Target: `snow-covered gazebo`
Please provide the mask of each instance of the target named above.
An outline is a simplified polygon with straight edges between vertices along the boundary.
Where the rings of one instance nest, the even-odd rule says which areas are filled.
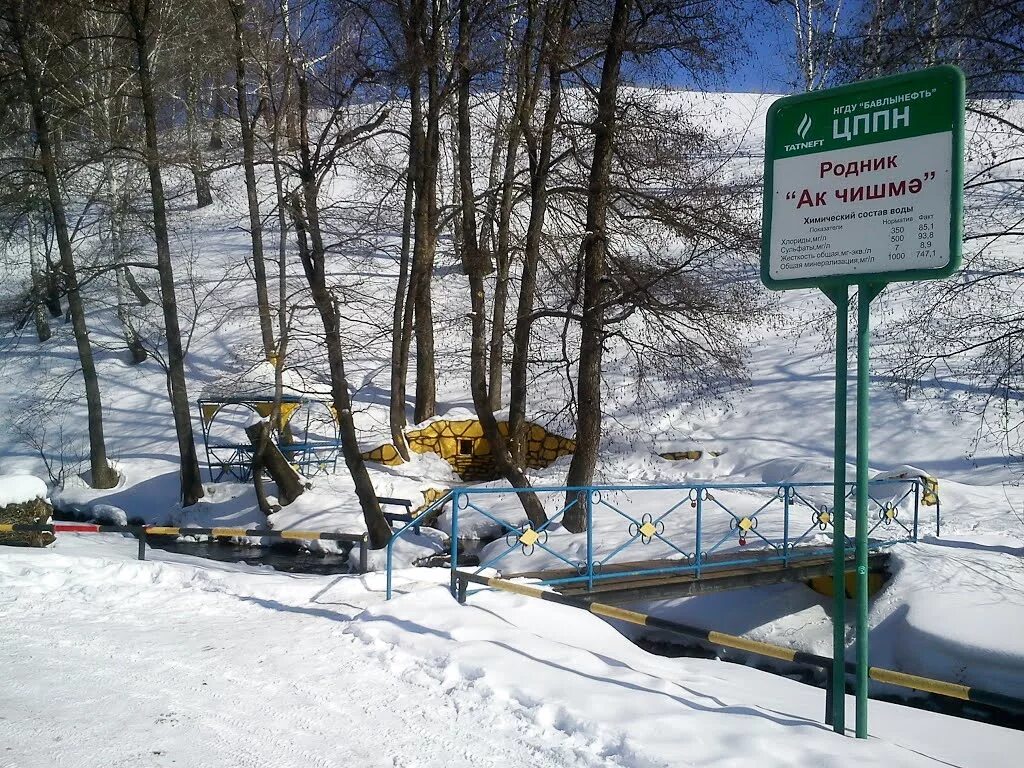
[[[257,417],[270,420],[275,441],[281,451],[298,470],[307,476],[336,470],[341,444],[339,426],[328,383],[318,379],[301,377],[295,370],[285,369],[281,372],[282,384],[280,397],[276,397],[275,368],[272,363],[264,361],[242,371],[228,374],[207,385],[197,401],[210,477],[214,483],[226,477],[245,482],[251,479],[253,448],[245,433],[245,428]]]

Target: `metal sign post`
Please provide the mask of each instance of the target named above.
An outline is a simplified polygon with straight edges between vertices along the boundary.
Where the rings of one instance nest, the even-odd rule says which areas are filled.
[[[868,622],[867,570],[869,413],[870,303],[889,282],[945,278],[958,270],[961,261],[964,98],[964,75],[952,65],[939,67],[781,99],[772,104],[767,117],[761,268],[762,282],[773,290],[813,287],[821,289],[836,306],[835,455],[833,523],[834,632],[833,728],[845,733],[845,674],[841,660],[845,658],[846,458],[846,413],[848,286],[858,285],[857,380],[857,481],[855,550],[857,577],[856,662],[856,737],[867,738]]]
[[[831,683],[832,714],[830,722],[837,733],[845,733],[845,610],[846,606],[845,583],[846,536],[845,525],[847,418],[848,296],[848,286],[822,289],[836,307],[836,363],[835,386],[833,507],[832,516],[833,538],[833,566],[832,570],[833,588],[833,653]]]

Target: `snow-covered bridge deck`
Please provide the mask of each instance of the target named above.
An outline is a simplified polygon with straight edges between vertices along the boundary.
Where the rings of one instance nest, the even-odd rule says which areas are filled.
[[[789,562],[766,561],[755,552],[747,556],[748,563],[736,565],[736,556],[729,556],[730,564],[717,567],[712,560],[701,571],[671,572],[680,562],[667,560],[623,563],[608,567],[604,573],[605,578],[590,585],[585,582],[565,580],[578,575],[574,570],[539,571],[504,574],[507,579],[525,578],[556,584],[555,589],[564,595],[620,603],[642,600],[683,597],[710,592],[808,580],[833,574],[832,556],[817,554],[801,557],[797,551]],[[889,552],[874,550],[869,555],[869,569],[874,573],[884,570],[889,558]],[[848,551],[844,570],[851,573],[855,568],[854,553]]]

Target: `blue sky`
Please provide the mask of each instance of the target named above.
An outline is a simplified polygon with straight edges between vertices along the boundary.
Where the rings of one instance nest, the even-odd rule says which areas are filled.
[[[793,34],[782,9],[774,8],[762,0],[759,4],[762,10],[758,17],[762,23],[747,28],[747,43],[751,49],[751,55],[739,58],[731,72],[727,73],[723,88],[730,91],[786,93],[792,92],[796,74],[793,58]]]
[[[745,30],[745,40],[751,51],[749,55],[738,60],[726,77],[722,89],[733,91],[786,93],[794,93],[799,79],[794,62],[794,33],[792,27],[792,9],[784,3],[774,5],[765,0],[744,0],[746,12],[750,14],[752,21]],[[840,22],[840,34],[854,23],[864,8],[863,0],[843,0]]]

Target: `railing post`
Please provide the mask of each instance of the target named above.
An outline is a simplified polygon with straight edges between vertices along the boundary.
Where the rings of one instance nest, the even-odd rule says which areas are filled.
[[[386,600],[390,600],[392,596],[392,578],[393,556],[393,545],[395,540],[393,536],[387,544],[386,553]]]
[[[147,536],[145,527],[141,527],[137,529],[138,549],[138,561],[145,561],[146,557],[146,540]]]
[[[587,545],[587,579],[588,591],[593,591],[593,496],[594,490],[588,487],[586,494],[586,523]]]
[[[832,727],[837,733],[845,734],[845,711],[843,698],[845,694],[845,614],[846,508],[848,494],[846,480],[847,436],[848,364],[849,288],[843,287],[824,289],[824,293],[836,305],[835,366],[833,503],[832,515],[833,589],[832,623],[833,635],[833,659],[829,689],[840,688],[833,691],[833,705],[838,700],[839,705],[832,714]]]
[[[368,567],[368,534],[363,536],[359,543],[359,561],[360,573],[366,574]],[[389,578],[390,576],[390,566],[389,568]]]
[[[463,605],[466,603],[468,587],[468,580],[462,577],[459,577],[458,582],[458,589],[457,600],[459,604]]]
[[[452,596],[458,599],[457,569],[458,567],[458,542],[459,528],[458,517],[462,491],[455,489],[452,494],[452,507],[450,543],[450,589]]]
[[[784,494],[784,526],[783,549],[783,560],[784,566],[788,565],[789,559],[789,533],[790,511],[790,487],[784,484],[782,487]]]
[[[833,726],[835,722],[834,713],[834,701],[835,697],[834,690],[834,669],[832,665],[826,665],[824,669],[826,676],[825,718],[825,724],[829,726]]]
[[[940,497],[936,493],[936,537],[940,539],[940,528],[941,506],[941,502]]]
[[[695,570],[696,578],[699,579],[701,574],[702,550],[702,515],[703,501],[701,488],[695,488],[696,500],[696,535],[695,548],[696,568]]]
[[[913,542],[917,543],[918,539],[919,511],[922,479],[915,479],[914,484],[914,510],[913,533]]]

